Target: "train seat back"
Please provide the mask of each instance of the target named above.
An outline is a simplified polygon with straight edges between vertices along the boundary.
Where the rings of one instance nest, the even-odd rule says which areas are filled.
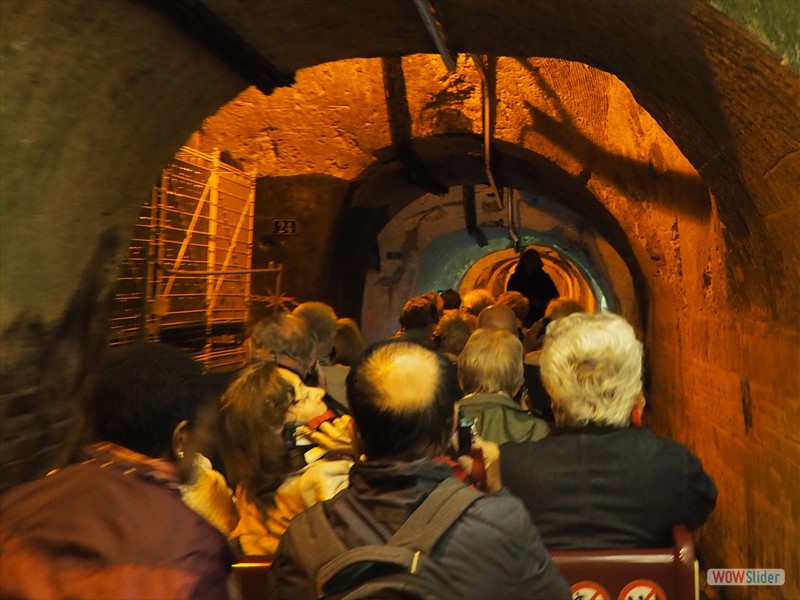
[[[699,598],[699,577],[692,536],[685,526],[680,525],[673,528],[674,543],[672,548],[605,550],[551,551],[552,558],[572,587],[573,600],[639,600],[645,598],[652,600],[690,600]]]

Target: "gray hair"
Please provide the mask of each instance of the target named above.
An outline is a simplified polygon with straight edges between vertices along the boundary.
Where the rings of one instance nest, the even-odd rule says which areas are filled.
[[[483,309],[493,304],[495,300],[494,296],[488,290],[481,288],[476,288],[462,295],[462,300],[461,309],[471,313],[477,317]]]
[[[259,322],[254,329],[250,339],[253,352],[253,360],[278,360],[283,356],[298,362],[303,373],[310,367],[314,360],[317,344],[316,336],[305,320],[287,313],[280,313],[266,318]]]
[[[459,358],[458,367],[459,381],[465,393],[504,393],[513,397],[524,381],[523,372],[523,347],[518,337],[504,330],[479,328],[471,336]]]
[[[469,313],[454,310],[444,315],[441,319],[437,327],[436,333],[439,337],[439,351],[455,355],[459,355],[465,346],[469,338],[476,328],[477,324],[477,320],[475,316]]]
[[[584,426],[590,423],[620,427],[628,427],[634,404],[642,391],[643,347],[630,324],[621,316],[611,313],[575,313],[550,323],[547,329],[540,364],[542,380],[551,397],[554,415],[557,425]]]
[[[327,364],[329,360],[335,337],[337,330],[337,315],[331,306],[322,302],[313,301],[300,304],[293,310],[292,314],[306,321],[317,338],[317,357],[323,364]]]

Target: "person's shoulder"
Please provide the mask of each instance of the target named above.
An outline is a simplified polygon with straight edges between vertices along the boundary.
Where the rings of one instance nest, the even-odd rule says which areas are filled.
[[[680,450],[687,451],[685,446],[673,438],[655,433],[650,428],[642,426],[642,427],[631,426],[619,430],[619,434],[629,439],[634,440],[641,444],[673,450]]]
[[[46,476],[19,485],[6,492],[0,499],[4,521],[29,513],[37,513],[42,509],[50,509],[55,507],[74,506],[78,507],[86,505],[88,496],[96,498],[96,489],[120,478],[115,473],[92,466],[75,464],[53,471]]]
[[[543,453],[547,453],[547,447],[554,443],[554,439],[549,436],[536,441],[507,442],[500,446],[500,450],[501,458],[526,459],[526,458]],[[550,428],[544,420],[532,416],[531,418],[541,422],[550,432]]]
[[[312,484],[321,478],[338,477],[348,477],[350,470],[354,463],[353,460],[347,458],[331,460],[324,457],[308,465],[298,472],[296,476],[299,482],[303,485],[307,485]]]
[[[629,427],[620,431],[620,437],[626,440],[625,445],[633,448],[637,456],[643,460],[654,460],[665,469],[679,462],[698,460],[688,447],[673,438],[657,434],[646,427]]]
[[[520,405],[506,395],[495,393],[481,393],[466,397],[460,400],[461,407],[480,407],[487,408],[492,407],[513,409],[525,411]]]
[[[330,499],[349,485],[349,473],[354,461],[348,459],[330,460],[323,458],[306,466],[299,472],[286,479],[279,489],[278,494],[283,495],[294,495],[301,498],[306,507],[310,507],[317,502]]]
[[[465,525],[468,524],[485,529],[498,531],[505,535],[516,535],[520,533],[520,528],[530,526],[529,516],[522,501],[504,489],[494,494],[484,496],[476,501],[464,514],[463,520]]]

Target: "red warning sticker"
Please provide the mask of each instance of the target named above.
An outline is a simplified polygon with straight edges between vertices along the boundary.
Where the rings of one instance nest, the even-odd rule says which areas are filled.
[[[571,585],[572,600],[611,600],[611,596],[604,587],[593,581],[581,581]]]
[[[651,580],[645,579],[637,579],[627,584],[621,591],[617,600],[668,600],[664,590],[658,584]]]

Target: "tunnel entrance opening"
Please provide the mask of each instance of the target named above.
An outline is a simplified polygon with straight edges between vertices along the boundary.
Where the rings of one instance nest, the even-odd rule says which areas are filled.
[[[397,320],[407,299],[428,292],[452,288],[463,292],[476,287],[487,287],[495,296],[505,291],[505,283],[518,259],[518,250],[529,245],[542,249],[543,260],[561,294],[579,300],[588,310],[612,308],[626,315],[634,322],[640,311],[632,272],[610,242],[579,214],[541,193],[512,189],[506,197],[514,204],[516,245],[511,239],[505,211],[499,211],[488,186],[455,185],[444,195],[423,194],[397,210],[376,235],[376,250],[380,268],[367,269],[360,309],[362,328],[367,339],[373,341],[393,335],[397,328]],[[478,241],[465,224],[464,195],[474,196],[476,208],[475,227],[480,230],[482,239]]]
[[[601,290],[595,290],[591,284],[576,265],[553,248],[532,244],[524,245],[536,249],[542,259],[544,272],[548,273],[558,289],[561,297],[577,299],[587,311],[609,310],[608,300]],[[487,289],[496,297],[504,292],[509,278],[515,269],[519,256],[515,249],[506,249],[489,254],[472,265],[464,275],[457,289],[462,295],[471,289],[480,288]]]

